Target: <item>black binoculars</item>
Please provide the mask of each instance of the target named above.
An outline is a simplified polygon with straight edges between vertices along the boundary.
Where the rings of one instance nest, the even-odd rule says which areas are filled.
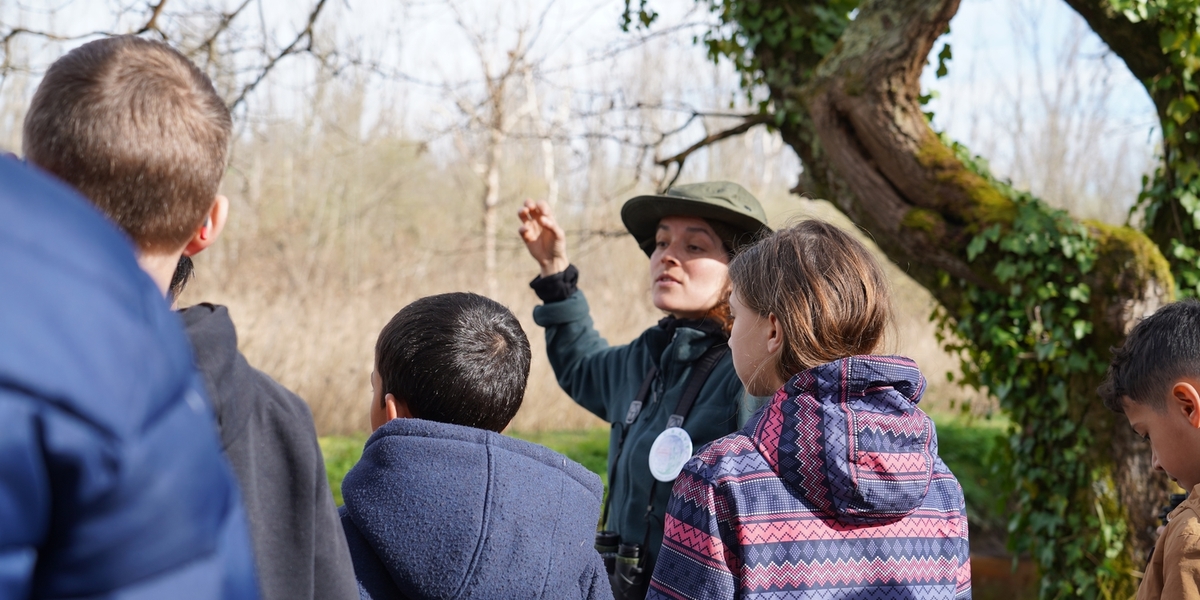
[[[649,584],[650,574],[646,572],[644,550],[641,544],[634,544],[621,543],[619,534],[612,531],[598,531],[595,536],[595,547],[602,557],[612,588],[614,600],[641,600],[645,598]]]

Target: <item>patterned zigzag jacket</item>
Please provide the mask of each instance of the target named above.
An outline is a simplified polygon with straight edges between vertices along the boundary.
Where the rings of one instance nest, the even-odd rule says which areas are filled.
[[[648,599],[883,599],[910,600],[971,598],[967,518],[960,485],[938,455],[934,422],[916,406],[927,384],[913,361],[902,357],[854,356],[810,369],[791,378],[742,430],[713,442],[689,461],[674,486],[665,523],[665,538]]]

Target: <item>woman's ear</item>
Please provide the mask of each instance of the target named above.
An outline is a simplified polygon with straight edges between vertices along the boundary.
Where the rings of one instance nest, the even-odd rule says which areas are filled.
[[[205,220],[196,231],[184,249],[183,256],[191,257],[209,247],[221,233],[227,221],[229,208],[229,201],[224,195],[217,195],[214,199]]]

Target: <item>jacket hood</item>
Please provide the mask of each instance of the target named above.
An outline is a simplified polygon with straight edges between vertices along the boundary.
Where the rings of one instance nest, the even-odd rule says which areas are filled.
[[[416,419],[394,419],[379,429],[367,441],[362,458],[344,479],[345,516],[358,532],[348,534],[357,572],[367,563],[379,573],[357,573],[367,596],[378,598],[398,593],[405,598],[611,598],[599,553],[594,550],[593,537],[602,491],[598,477],[576,463],[544,447],[483,430]],[[366,560],[359,538],[374,556]]]
[[[787,487],[839,521],[851,525],[874,525],[902,519],[920,506],[928,493],[937,455],[936,431],[932,420],[917,407],[927,384],[914,362],[907,358],[882,356],[853,356],[804,371],[791,378],[778,392],[756,422],[749,425],[760,451]]]

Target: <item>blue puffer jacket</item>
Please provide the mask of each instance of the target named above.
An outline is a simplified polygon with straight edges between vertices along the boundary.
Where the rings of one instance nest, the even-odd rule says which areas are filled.
[[[136,262],[129,243],[86,202],[56,182],[11,159],[0,159],[0,598],[213,599],[257,599],[251,551],[237,491],[217,443],[213,421],[179,321]]]
[[[612,594],[600,555],[592,547],[602,490],[599,478],[578,464],[546,448],[484,430],[405,417],[387,422],[368,439],[360,462],[346,475],[342,486],[345,503],[342,520],[363,599],[556,600],[611,600]]]

